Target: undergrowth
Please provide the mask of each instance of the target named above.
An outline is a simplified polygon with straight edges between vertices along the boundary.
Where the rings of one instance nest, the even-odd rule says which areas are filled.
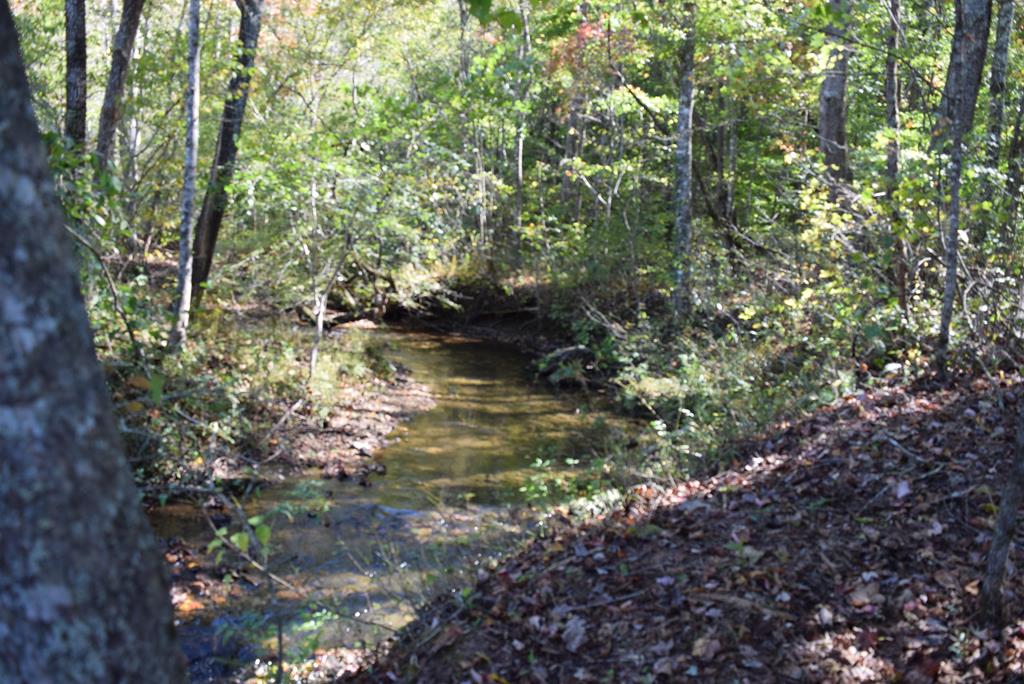
[[[157,315],[160,300],[148,291],[148,277],[141,275],[118,286],[121,316],[110,300],[109,290],[95,289],[90,309],[96,331],[98,353],[105,370],[130,462],[147,493],[162,493],[171,486],[215,484],[223,478],[246,477],[255,466],[281,446],[283,422],[296,414],[308,417],[326,417],[336,402],[338,383],[364,383],[375,379],[392,380],[396,370],[383,354],[379,344],[357,329],[324,336],[315,374],[309,377],[308,359],[313,336],[309,328],[275,312],[270,314],[228,308],[227,303],[207,300],[202,312],[196,317],[188,344],[178,355],[165,355],[162,345],[164,331],[157,326],[143,327],[142,321],[166,321],[165,315]],[[125,334],[127,319],[133,335]]]

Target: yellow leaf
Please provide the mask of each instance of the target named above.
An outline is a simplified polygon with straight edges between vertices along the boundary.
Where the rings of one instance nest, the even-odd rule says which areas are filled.
[[[134,374],[127,379],[126,384],[132,387],[142,390],[148,390],[151,382],[144,376],[140,374]]]

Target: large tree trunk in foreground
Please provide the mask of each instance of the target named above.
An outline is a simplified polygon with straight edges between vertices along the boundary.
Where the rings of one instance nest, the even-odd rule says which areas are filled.
[[[695,4],[687,3],[684,7],[684,36],[679,48],[679,72],[680,92],[679,96],[675,159],[676,167],[674,240],[674,256],[675,281],[673,295],[673,313],[676,321],[689,311],[691,300],[692,186],[693,182],[692,151],[694,97],[693,78],[694,74],[695,24]]]
[[[168,342],[168,349],[175,350],[186,341],[192,301],[192,278],[194,265],[192,216],[194,208],[199,130],[198,122],[199,112],[200,60],[199,42],[200,0],[189,0],[188,77],[185,106],[185,151],[180,225],[178,289],[175,321]]]
[[[66,91],[64,135],[80,149],[84,149],[86,134],[87,57],[86,40],[86,11],[85,0],[65,0],[65,46],[66,64],[65,87]]]
[[[241,14],[239,32],[240,50],[237,67],[229,86],[229,94],[223,110],[215,155],[200,215],[196,224],[193,248],[194,264],[192,276],[193,304],[198,307],[202,293],[201,287],[209,279],[215,247],[227,207],[227,187],[232,178],[238,150],[238,141],[247,100],[260,29],[263,0],[235,0]]]
[[[96,154],[101,168],[106,168],[112,155],[115,137],[121,113],[120,106],[123,94],[128,70],[145,0],[124,0],[119,27],[113,41],[110,70],[99,120]]]
[[[835,46],[831,52],[819,96],[819,143],[829,175],[836,182],[848,182],[852,177],[849,166],[846,130],[846,99],[849,61],[848,48],[842,35],[846,31],[845,23],[848,10],[847,0],[830,0],[831,11],[844,18],[844,26],[830,25],[826,31],[829,37],[829,42]]]
[[[949,151],[950,159],[947,173],[951,197],[948,214],[948,228],[944,235],[944,254],[945,278],[941,311],[939,340],[935,357],[936,370],[943,376],[946,370],[950,331],[955,296],[958,264],[958,239],[960,223],[960,191],[963,155],[963,141],[972,126],[985,58],[991,18],[991,0],[957,0],[955,26],[947,77],[939,112],[939,127],[933,139],[933,149],[940,154]]]
[[[980,598],[982,620],[997,625],[1002,622],[1002,586],[1009,549],[1016,527],[1017,517],[1024,491],[1024,398],[1020,398],[1021,406],[1019,411],[1014,458],[1009,476],[1006,482],[993,536]]]
[[[114,682],[181,683],[185,678],[183,662],[176,645],[162,559],[142,510],[121,446],[102,372],[96,359],[76,274],[34,114],[9,6],[0,1],[0,205],[6,209],[0,215],[0,388],[0,682],[82,684]]]

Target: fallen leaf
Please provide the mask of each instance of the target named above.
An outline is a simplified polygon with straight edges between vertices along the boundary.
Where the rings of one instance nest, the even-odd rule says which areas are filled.
[[[566,647],[571,653],[576,653],[587,639],[586,622],[582,617],[574,616],[567,622],[562,634],[562,640]]]
[[[955,589],[959,588],[959,584],[953,574],[946,570],[939,570],[932,576],[938,584],[947,589]]]
[[[431,654],[436,654],[441,650],[450,646],[462,635],[462,630],[456,625],[449,623],[435,639],[431,649]]]
[[[847,597],[848,602],[855,607],[861,607],[880,602],[883,597],[878,592],[879,586],[877,582],[870,582],[872,583],[858,585]]]
[[[671,676],[674,672],[676,663],[674,658],[666,656],[658,659],[654,664],[653,669],[653,674]]]
[[[719,640],[710,636],[704,636],[696,640],[694,644],[691,652],[694,657],[704,661],[711,661],[717,653],[721,650],[721,645]]]

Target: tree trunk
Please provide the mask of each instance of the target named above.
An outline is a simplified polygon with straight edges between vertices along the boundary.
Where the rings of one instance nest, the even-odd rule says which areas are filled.
[[[1016,224],[1022,190],[1022,184],[1024,184],[1024,92],[1022,92],[1019,103],[1014,129],[1008,154],[1008,173],[1006,189],[1006,194],[1011,198],[1001,240],[1004,250],[1009,251],[1012,242],[1016,236],[1013,228]]]
[[[693,92],[695,8],[694,3],[686,3],[684,10],[684,25],[685,35],[679,47],[679,71],[680,87],[677,129],[677,142],[675,156],[676,168],[674,242],[675,281],[673,295],[673,315],[677,321],[688,312],[691,302],[691,281],[692,201],[692,178]]]
[[[948,171],[951,199],[949,209],[948,229],[944,241],[944,263],[945,269],[944,290],[941,309],[939,339],[935,357],[936,370],[943,376],[946,370],[951,322],[957,281],[960,190],[964,138],[971,130],[986,52],[991,16],[991,0],[956,0],[955,27],[947,76],[939,113],[939,127],[933,139],[933,149],[944,153],[945,142],[952,141]]]
[[[0,681],[81,683],[110,682],[178,683],[185,681],[184,663],[176,644],[162,558],[139,504],[139,497],[123,454],[103,374],[96,360],[88,322],[45,152],[31,106],[30,92],[8,3],[0,1],[0,205],[6,209],[0,216],[0,390],[0,587]]]
[[[995,192],[994,174],[998,171],[1000,164],[1005,113],[1005,101],[1006,79],[1009,61],[1009,49],[1013,30],[1014,0],[1001,0],[999,4],[995,42],[992,55],[989,88],[990,97],[986,144],[986,159],[987,173],[983,176],[981,194],[982,201],[992,202]],[[988,211],[982,213],[980,220],[974,222],[974,239],[978,247],[982,247],[987,236],[987,226],[994,216],[994,212]]]
[[[468,40],[468,26],[470,15],[467,0],[458,0],[458,5],[460,25],[459,46],[459,79],[460,85],[465,86],[468,79],[468,71],[470,63],[470,48]]]
[[[829,175],[837,182],[848,182],[853,178],[849,167],[846,131],[846,98],[849,55],[843,35],[846,29],[846,16],[849,11],[847,0],[829,0],[832,12],[843,17],[843,26],[829,25],[826,31],[829,43],[833,45],[820,91],[819,102],[819,143]]]
[[[1014,458],[1009,476],[1006,481],[987,562],[980,598],[981,617],[984,621],[998,626],[1002,620],[1002,584],[1010,545],[1013,539],[1018,513],[1024,493],[1024,404],[1022,404],[1018,418]]]
[[[120,106],[127,74],[140,21],[144,0],[124,0],[120,22],[112,47],[111,64],[99,121],[96,153],[100,167],[105,169],[108,165],[113,152],[114,142],[121,111]]]
[[[181,207],[178,286],[177,293],[176,319],[168,341],[168,349],[174,350],[180,347],[187,339],[192,297],[193,255],[193,233],[192,222],[196,185],[197,153],[199,141],[200,55],[200,0],[189,0],[188,75],[185,108],[185,151]]]
[[[901,0],[889,0],[889,33],[887,37],[885,77],[885,97],[887,108],[887,123],[891,138],[887,146],[886,177],[886,199],[888,204],[893,235],[893,267],[892,272],[901,311],[906,317],[908,310],[907,283],[907,266],[904,251],[904,239],[902,233],[902,218],[894,194],[899,184],[900,162],[900,143],[899,139],[900,121],[900,99],[901,89],[899,77],[897,55],[902,30],[901,7]]]
[[[200,215],[196,223],[193,251],[194,261],[192,284],[194,306],[198,307],[202,294],[202,286],[209,278],[215,246],[227,207],[227,187],[231,180],[237,156],[237,146],[249,89],[262,18],[263,0],[236,0],[240,13],[239,40],[241,48],[238,59],[238,66],[229,85],[229,95],[222,114],[215,155]]]
[[[64,135],[80,150],[84,149],[86,134],[87,59],[86,40],[86,13],[85,0],[65,0],[65,8],[66,98]]]
[[[516,254],[515,258],[517,265],[520,257],[518,246],[522,238],[522,219],[524,200],[524,146],[527,128],[525,111],[517,109],[516,118],[515,156],[515,198],[514,213]],[[523,23],[522,32],[522,42],[519,52],[519,58],[521,62],[528,64],[525,78],[520,78],[517,88],[517,99],[522,103],[526,102],[532,83],[532,66],[527,63],[531,58],[532,41],[530,30],[529,16],[530,5],[527,0],[519,0],[520,15]]]

